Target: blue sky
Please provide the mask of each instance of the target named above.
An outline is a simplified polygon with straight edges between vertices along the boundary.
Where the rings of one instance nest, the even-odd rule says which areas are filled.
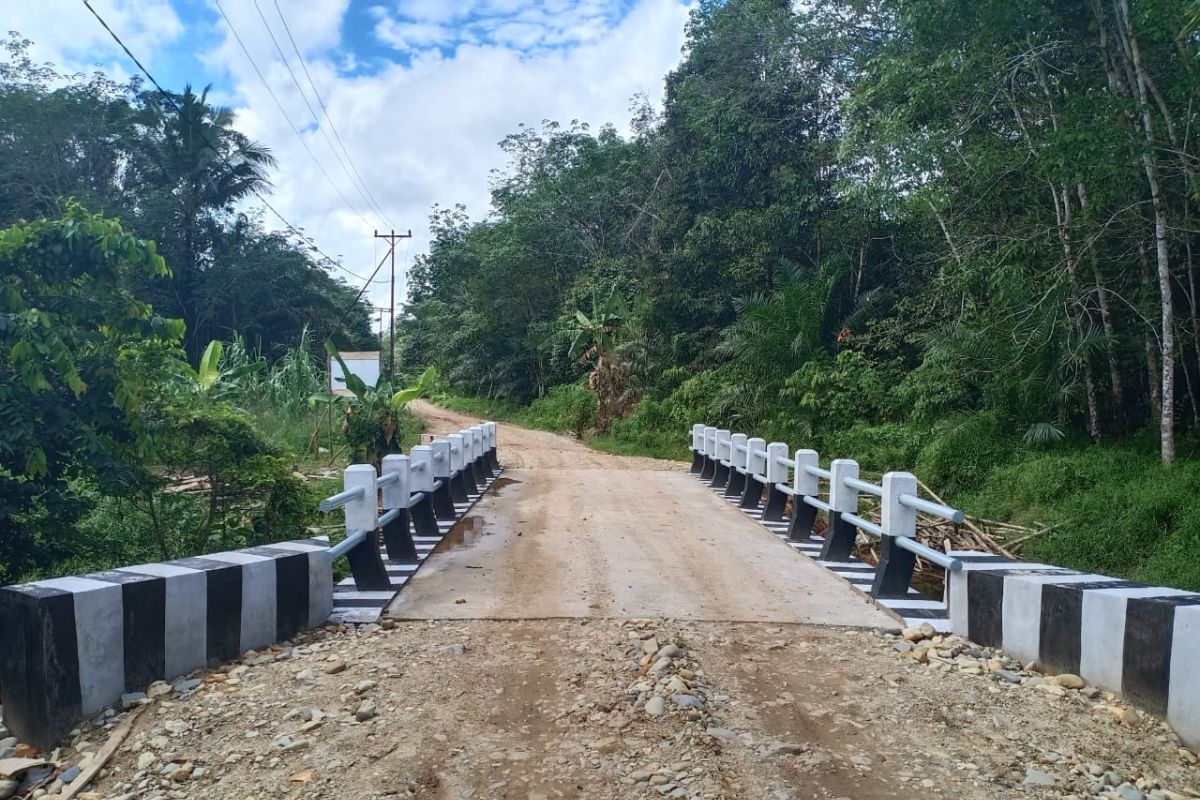
[[[236,109],[240,129],[271,148],[278,160],[271,200],[293,223],[303,226],[327,253],[344,256],[346,265],[361,276],[370,272],[381,254],[372,235],[375,228],[412,228],[414,237],[402,264],[426,246],[429,208],[463,202],[477,219],[488,212],[488,172],[505,164],[497,142],[522,124],[538,127],[543,120],[628,124],[630,100],[639,93],[660,102],[663,76],[679,62],[688,0],[277,0],[222,0],[221,5],[250,55],[236,42],[213,0],[92,0],[93,5],[167,88],[213,84],[212,99]],[[4,25],[35,41],[35,55],[72,69],[100,68],[119,79],[136,71],[78,0],[44,0],[6,3]],[[287,24],[346,150],[339,151],[292,49],[279,14]],[[342,166],[347,153],[363,179]],[[373,286],[368,295],[380,301],[384,289]],[[272,32],[285,53],[286,64],[271,39]]]

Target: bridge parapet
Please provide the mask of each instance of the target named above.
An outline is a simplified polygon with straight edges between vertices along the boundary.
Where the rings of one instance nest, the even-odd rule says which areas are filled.
[[[918,520],[925,515],[958,524],[965,522],[964,512],[919,496],[919,481],[909,472],[887,472],[878,485],[860,479],[856,461],[836,458],[822,469],[816,450],[798,448],[790,459],[786,443],[774,442],[763,447],[762,440],[697,423],[691,429],[692,473],[802,552],[845,579],[914,627],[924,621],[985,646],[998,647],[1047,673],[1072,673],[1099,687],[1119,693],[1146,710],[1164,717],[1186,744],[1200,745],[1200,594],[1134,582],[975,551],[937,550],[917,541]],[[944,592],[941,601],[921,596],[911,585],[918,558],[945,570]],[[879,540],[879,558],[874,566],[857,559],[853,550],[860,535]],[[878,522],[859,514],[860,496],[879,498]],[[827,520],[823,536],[815,528],[819,513]],[[745,478],[731,491],[732,474]]]
[[[304,539],[0,588],[0,679],[5,725],[20,739],[48,751],[82,719],[120,701],[125,694],[144,692],[154,681],[171,680],[291,638],[303,630],[334,621],[369,621],[377,616],[441,538],[499,474],[496,424],[488,422],[462,433],[457,469],[445,469],[437,457],[451,464],[448,440],[384,457],[378,474],[372,465],[351,465],[344,471],[344,490],[322,501],[321,511],[344,508],[347,536],[332,548],[327,538]],[[471,490],[466,503],[452,504],[449,484],[456,479]],[[352,577],[334,585],[334,562],[345,556]]]

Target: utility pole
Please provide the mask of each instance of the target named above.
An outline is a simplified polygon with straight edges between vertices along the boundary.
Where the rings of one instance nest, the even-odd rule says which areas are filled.
[[[394,338],[395,328],[395,248],[398,240],[412,237],[411,230],[403,234],[397,234],[393,229],[387,234],[379,234],[377,229],[374,233],[374,238],[387,240],[389,244],[389,250],[391,274],[390,283],[390,311],[391,317],[389,338],[389,381],[394,387],[395,379],[395,342]]]

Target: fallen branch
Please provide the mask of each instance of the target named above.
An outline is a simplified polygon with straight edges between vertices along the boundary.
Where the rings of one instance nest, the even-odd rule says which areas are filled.
[[[146,706],[139,706],[131,711],[127,717],[120,723],[101,749],[96,754],[88,765],[72,783],[65,787],[61,796],[61,800],[72,800],[81,791],[85,788],[92,779],[107,763],[117,751],[132,729],[133,725]]]

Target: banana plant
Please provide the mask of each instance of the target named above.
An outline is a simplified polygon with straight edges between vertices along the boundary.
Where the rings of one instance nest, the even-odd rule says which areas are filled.
[[[597,393],[597,426],[603,433],[608,430],[613,420],[623,416],[631,409],[628,394],[629,379],[618,351],[622,332],[631,320],[631,313],[622,295],[614,286],[605,301],[600,301],[596,289],[592,290],[592,311],[590,316],[579,310],[575,310],[575,318],[566,324],[565,333],[571,337],[569,356],[591,367],[587,377],[587,386]]]
[[[412,401],[417,399],[433,385],[437,377],[436,368],[431,366],[424,371],[413,385],[398,391],[392,396],[392,404],[398,408],[402,408]]]
[[[259,362],[253,362],[229,369],[220,369],[224,350],[222,343],[218,340],[212,340],[205,349],[195,370],[185,363],[183,367],[184,376],[189,379],[199,393],[205,395],[215,394],[222,385],[260,370],[263,365]]]
[[[399,412],[404,406],[424,393],[436,379],[436,370],[432,367],[426,370],[412,386],[393,392],[390,384],[382,380],[373,388],[351,371],[331,340],[324,343],[326,351],[341,367],[349,397],[330,393],[313,394],[309,400],[311,405],[327,404],[341,406],[343,410],[342,432],[350,447],[356,461],[378,465],[383,455],[396,451],[400,424]]]

